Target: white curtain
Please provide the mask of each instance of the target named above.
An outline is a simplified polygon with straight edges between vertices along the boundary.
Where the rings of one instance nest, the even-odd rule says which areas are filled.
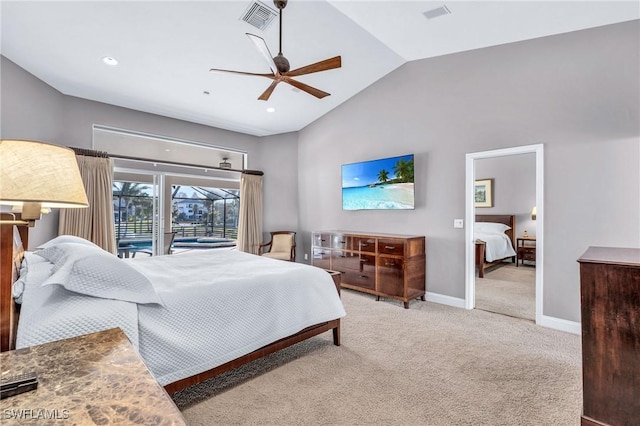
[[[60,209],[60,214],[58,234],[75,235],[89,240],[111,253],[116,253],[112,189],[113,173],[113,164],[111,159],[103,156],[76,155],[83,182],[89,203],[89,208]]]
[[[259,254],[259,247],[262,237],[263,208],[262,185],[263,177],[260,175],[255,175],[243,173],[241,177],[240,186],[240,205],[237,246],[238,250],[254,254]]]

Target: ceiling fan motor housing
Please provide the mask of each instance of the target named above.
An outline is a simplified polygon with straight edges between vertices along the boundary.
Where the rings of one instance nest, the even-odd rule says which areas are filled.
[[[278,55],[273,58],[275,64],[281,74],[287,73],[290,69],[290,65],[288,60],[280,53]]]
[[[274,0],[274,3],[277,8],[281,10],[285,8],[288,0]]]

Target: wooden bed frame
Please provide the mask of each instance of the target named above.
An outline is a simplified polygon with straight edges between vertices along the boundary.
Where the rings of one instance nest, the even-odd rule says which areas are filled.
[[[516,246],[515,215],[475,215],[475,222],[486,222],[501,223],[509,226],[511,229],[504,231],[511,241],[514,251]],[[476,240],[475,245],[475,259],[476,267],[478,270],[478,278],[484,278],[485,269],[501,262],[508,258],[499,259],[489,262],[485,262],[485,243],[479,240]],[[515,256],[511,256],[512,262],[516,262]]]
[[[8,225],[0,225],[0,305],[1,309],[0,318],[0,351],[7,351],[15,348],[15,341],[18,319],[18,310],[12,296],[12,285],[18,277],[19,270],[27,245],[28,227]],[[314,325],[288,337],[284,338],[243,356],[207,371],[177,381],[164,386],[165,390],[170,394],[188,387],[280,350],[332,329],[334,345],[340,346],[340,318]],[[331,275],[338,292],[340,292],[340,272],[328,271]]]

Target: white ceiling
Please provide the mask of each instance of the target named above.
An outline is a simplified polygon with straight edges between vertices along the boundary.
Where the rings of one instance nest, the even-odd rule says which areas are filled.
[[[2,1],[0,5],[2,33],[1,54],[64,94],[259,136],[300,130],[406,62],[436,56],[631,20],[640,19],[640,6],[638,1],[546,1],[542,2],[504,1],[398,1],[290,0],[283,14],[283,54],[289,59],[292,69],[338,55],[342,55],[342,68],[296,78],[332,95],[320,100],[283,83],[278,86],[267,103],[256,99],[272,81],[265,78],[209,73],[210,67],[261,73],[270,72],[266,62],[244,34],[248,32],[264,37],[273,55],[278,51],[278,19],[264,32],[239,19],[252,0],[216,1]],[[445,5],[452,13],[428,21],[422,13]],[[120,64],[112,68],[101,62],[104,56],[116,57]],[[276,113],[266,113],[266,107],[275,107]],[[271,0],[263,2],[275,9]]]

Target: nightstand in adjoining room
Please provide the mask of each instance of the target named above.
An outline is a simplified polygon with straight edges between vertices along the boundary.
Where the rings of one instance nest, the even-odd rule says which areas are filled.
[[[524,265],[524,261],[534,262],[532,266],[535,266],[536,258],[536,237],[528,236],[522,236],[516,238],[516,255],[517,253],[516,265],[519,266],[520,264]]]

